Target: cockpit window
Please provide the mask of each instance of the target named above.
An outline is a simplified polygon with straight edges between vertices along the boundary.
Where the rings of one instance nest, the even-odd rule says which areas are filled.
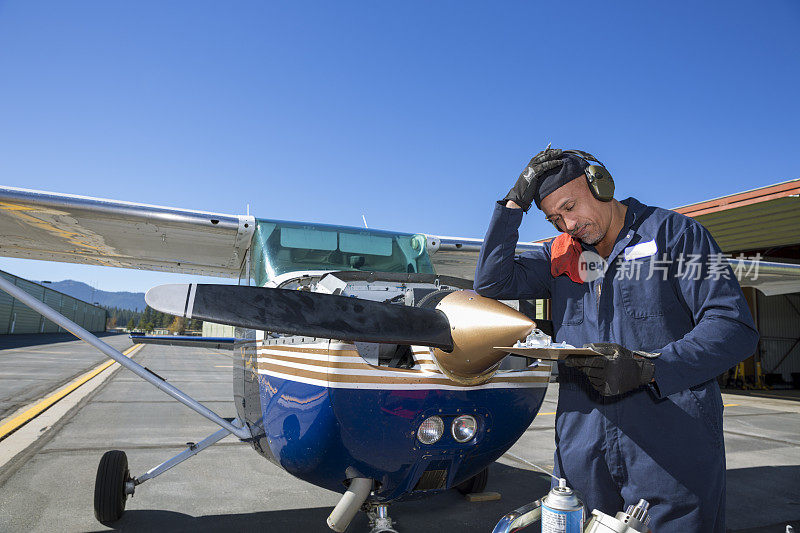
[[[257,285],[262,286],[275,277],[288,272],[307,270],[353,270],[410,273],[435,273],[427,252],[425,236],[420,234],[407,234],[368,229],[258,219],[251,252],[252,275]]]

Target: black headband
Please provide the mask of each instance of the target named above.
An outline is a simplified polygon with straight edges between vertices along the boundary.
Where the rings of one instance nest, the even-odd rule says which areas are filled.
[[[560,158],[565,162],[560,166],[555,168],[547,172],[539,179],[537,191],[534,195],[534,201],[538,209],[541,209],[541,201],[547,196],[559,188],[571,181],[585,174],[585,168],[589,166],[588,162],[579,156],[575,154],[564,152]]]

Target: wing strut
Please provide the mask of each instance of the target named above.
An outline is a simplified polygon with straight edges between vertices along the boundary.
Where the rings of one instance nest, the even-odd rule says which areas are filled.
[[[77,324],[0,276],[0,289],[86,342],[157,388],[201,415],[210,420],[241,439],[250,439],[252,435],[247,427],[238,427],[206,407],[177,388],[156,376],[140,365]]]

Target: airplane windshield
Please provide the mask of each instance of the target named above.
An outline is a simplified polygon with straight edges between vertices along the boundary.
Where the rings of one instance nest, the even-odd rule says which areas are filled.
[[[289,272],[308,270],[350,270],[415,273],[435,273],[427,252],[425,235],[409,234],[359,228],[258,219],[252,247],[252,276],[257,286],[262,286],[277,276]]]

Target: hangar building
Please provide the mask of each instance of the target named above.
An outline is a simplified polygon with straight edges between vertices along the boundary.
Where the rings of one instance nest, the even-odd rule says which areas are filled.
[[[800,178],[673,209],[682,214],[695,218],[709,230],[724,253],[737,257],[741,253],[748,257],[760,256],[763,261],[800,264]],[[800,388],[800,286],[791,288],[788,294],[768,295],[749,286],[743,289],[761,336],[756,354],[747,360],[745,373],[750,376],[755,375],[755,363],[759,362],[769,384],[793,381],[795,387]]]
[[[0,276],[8,280],[91,332],[101,332],[105,331],[107,319],[107,313],[105,309],[88,303],[31,281],[0,271]],[[7,334],[53,333],[66,331],[47,319],[14,299],[4,292],[0,291],[0,335]]]

